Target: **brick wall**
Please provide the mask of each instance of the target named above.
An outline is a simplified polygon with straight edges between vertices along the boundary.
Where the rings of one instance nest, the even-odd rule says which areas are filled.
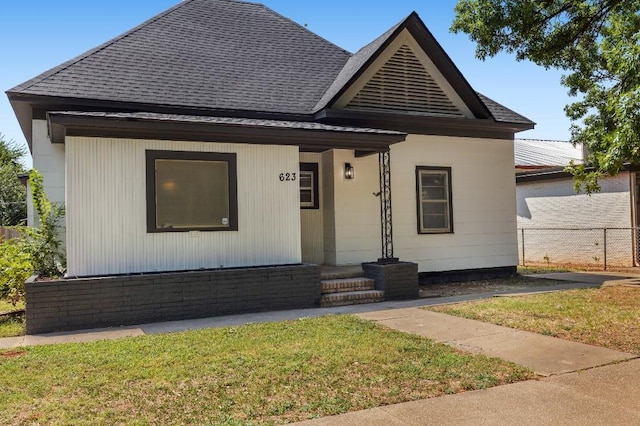
[[[154,322],[198,318],[252,312],[318,307],[320,297],[320,267],[315,265],[280,266],[182,272],[43,281],[29,280],[26,284],[26,334],[35,334],[59,331],[138,324]]]
[[[363,263],[362,266],[365,276],[374,280],[376,284],[376,289],[385,291],[385,300],[397,300],[414,299],[418,298],[419,289],[418,286],[418,266],[416,263],[404,262],[389,264]]]

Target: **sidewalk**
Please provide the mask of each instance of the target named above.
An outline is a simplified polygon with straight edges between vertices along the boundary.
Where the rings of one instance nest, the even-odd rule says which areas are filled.
[[[298,423],[305,426],[358,426],[427,425],[431,424],[450,425],[636,425],[640,423],[640,359],[592,369],[585,371],[523,382],[481,390],[381,407]]]
[[[544,378],[481,390],[398,404],[297,423],[304,426],[387,425],[503,425],[507,424],[530,425],[640,425],[640,359],[634,355],[546,336],[414,308],[402,309],[364,313],[357,316],[400,331],[417,334],[467,351],[500,358],[531,368]]]

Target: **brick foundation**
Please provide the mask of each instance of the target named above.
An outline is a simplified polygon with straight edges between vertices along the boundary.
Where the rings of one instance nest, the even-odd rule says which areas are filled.
[[[287,265],[282,266],[162,273],[40,281],[29,280],[26,284],[26,334],[32,334],[137,324],[254,312],[318,307],[320,298],[320,267],[316,265]]]
[[[418,278],[418,264],[407,262],[398,262],[390,264],[363,263],[362,266],[365,276],[374,280],[376,284],[376,290],[383,290],[385,293],[384,300],[398,300],[415,299],[419,297]]]

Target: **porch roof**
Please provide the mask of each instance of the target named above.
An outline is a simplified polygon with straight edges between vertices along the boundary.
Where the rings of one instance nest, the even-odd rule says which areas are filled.
[[[54,111],[47,114],[51,143],[64,143],[66,136],[114,137],[142,139],[179,140],[214,142],[244,143],[299,146],[302,151],[322,151],[330,149],[350,149],[373,152],[386,150],[391,144],[404,141],[408,134],[402,132],[351,126],[330,125],[316,122],[203,116],[137,112],[98,112],[76,111]]]

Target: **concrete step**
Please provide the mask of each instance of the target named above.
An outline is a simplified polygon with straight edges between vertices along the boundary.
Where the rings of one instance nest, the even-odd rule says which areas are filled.
[[[375,303],[384,301],[384,291],[376,290],[368,290],[364,291],[341,292],[321,295],[320,307],[330,307],[350,305],[370,303]]]
[[[323,280],[321,282],[321,290],[322,294],[336,293],[341,292],[348,292],[368,290],[375,290],[375,281],[371,279],[359,276],[360,277]]]

